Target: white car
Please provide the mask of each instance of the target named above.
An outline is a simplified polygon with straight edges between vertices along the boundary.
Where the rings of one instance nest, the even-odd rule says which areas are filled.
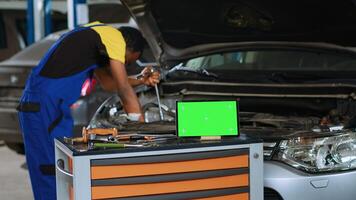
[[[356,50],[356,2],[351,0],[340,1],[318,0],[276,0],[272,1],[252,0],[189,0],[123,0],[147,39],[163,77],[159,88],[164,116],[164,121],[160,120],[155,89],[142,87],[138,94],[144,111],[146,123],[142,124],[128,121],[124,117],[122,107],[118,98],[114,95],[102,105],[91,122],[90,127],[117,127],[121,131],[175,133],[175,101],[180,100],[205,99],[240,99],[240,115],[241,133],[264,139],[264,176],[265,200],[336,200],[352,200],[356,198],[355,184],[356,180],[356,117]]]

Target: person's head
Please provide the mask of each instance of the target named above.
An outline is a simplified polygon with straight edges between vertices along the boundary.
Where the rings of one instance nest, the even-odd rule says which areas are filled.
[[[140,31],[136,29],[131,27],[123,26],[124,27],[120,27],[119,30],[121,32],[124,39],[126,43],[126,50],[125,59],[127,64],[129,64],[136,61],[141,55],[143,51],[145,42],[145,40],[142,35]]]

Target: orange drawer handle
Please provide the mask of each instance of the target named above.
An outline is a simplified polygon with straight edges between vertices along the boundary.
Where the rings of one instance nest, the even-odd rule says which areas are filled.
[[[177,173],[192,172],[212,170],[227,169],[249,167],[248,155],[241,155],[237,156],[231,156],[227,157],[206,159],[187,161],[171,162],[159,163],[137,164],[116,165],[106,166],[91,166],[91,175],[92,179],[97,179],[118,178],[140,176],[154,175],[165,174]]]
[[[92,187],[92,199],[118,198],[123,197],[138,196],[149,195],[162,194],[193,191],[215,189],[230,188],[248,186],[249,184],[249,174],[243,174],[241,175],[236,175],[213,178],[202,179],[182,181],[171,182],[155,183],[139,184],[129,185],[105,186],[96,186]]]
[[[243,193],[239,194],[227,195],[215,197],[200,198],[198,199],[192,199],[195,200],[233,200],[231,199],[236,200],[249,200],[249,193]]]

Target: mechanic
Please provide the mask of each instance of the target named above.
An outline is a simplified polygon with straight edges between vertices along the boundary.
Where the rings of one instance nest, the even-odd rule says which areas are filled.
[[[118,29],[98,22],[94,22],[75,29],[65,34],[55,43],[32,71],[28,79],[18,108],[20,124],[23,134],[28,168],[35,200],[47,199],[52,200],[56,199],[55,169],[54,138],[59,137],[72,137],[73,121],[71,116],[70,107],[80,96],[82,85],[87,78],[96,78],[104,89],[112,90],[116,89],[121,99],[124,108],[127,113],[136,113],[141,114],[139,121],[144,121],[138,99],[132,87],[141,84],[152,86],[159,82],[159,73],[154,73],[144,76],[139,80],[128,78],[124,65],[136,61],[140,56],[144,47],[144,39],[138,30],[130,27],[122,27]],[[147,72],[147,68],[143,72]]]

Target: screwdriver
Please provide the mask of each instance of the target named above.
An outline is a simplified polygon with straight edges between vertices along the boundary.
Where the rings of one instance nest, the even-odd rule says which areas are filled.
[[[134,147],[143,147],[143,145],[139,144],[131,144],[115,143],[94,143],[93,146],[95,148],[119,148]]]
[[[130,141],[145,140],[152,140],[156,138],[152,136],[136,135],[120,135],[116,137],[118,141]]]

